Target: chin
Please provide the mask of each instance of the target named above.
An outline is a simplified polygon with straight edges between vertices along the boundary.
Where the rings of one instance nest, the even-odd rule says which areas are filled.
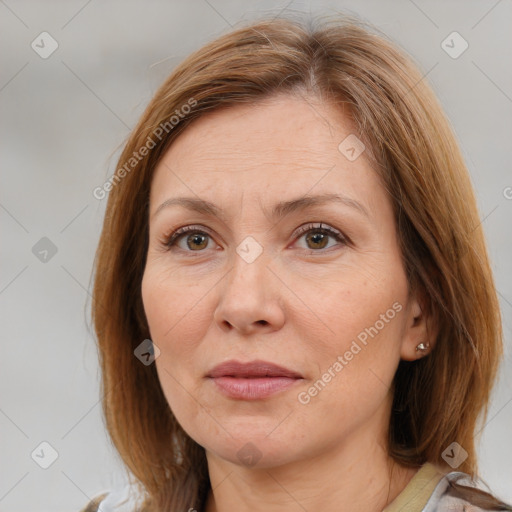
[[[213,439],[209,439],[204,442],[197,441],[211,454],[242,467],[258,469],[266,469],[283,465],[291,462],[299,456],[297,452],[298,447],[302,447],[300,441],[288,439],[283,431],[278,435],[275,421],[270,429],[268,421],[263,422],[261,428],[255,428],[254,419],[251,428],[243,429],[234,429],[227,425],[226,429],[233,437],[226,432],[224,436],[217,436]]]

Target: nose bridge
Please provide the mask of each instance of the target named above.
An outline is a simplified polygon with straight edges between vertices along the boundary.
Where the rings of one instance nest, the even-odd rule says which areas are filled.
[[[233,263],[220,292],[219,302],[216,309],[215,316],[217,323],[226,325],[226,323],[242,331],[247,330],[256,325],[279,324],[283,316],[278,304],[273,304],[271,297],[275,290],[272,290],[271,273],[267,267],[270,253],[265,251],[263,245],[251,236],[246,236],[238,246],[233,255]]]
[[[240,242],[236,248],[236,252],[240,259],[244,261],[247,265],[251,265],[259,259],[261,260],[261,256],[265,252],[265,256],[268,255],[268,249],[264,252],[264,248],[263,244],[250,235],[248,235]]]
[[[244,238],[236,247],[233,257],[233,267],[227,280],[229,287],[240,287],[242,291],[249,292],[242,295],[246,296],[258,294],[268,286],[268,272],[267,265],[269,260],[268,255],[268,251],[265,251],[263,244],[258,241],[254,237],[249,235]],[[247,290],[247,287],[252,287],[252,290]]]

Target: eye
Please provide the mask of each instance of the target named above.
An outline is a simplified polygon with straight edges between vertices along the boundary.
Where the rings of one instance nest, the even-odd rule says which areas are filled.
[[[332,245],[327,247],[329,238],[333,238],[344,246],[348,243],[342,233],[328,226],[324,226],[320,223],[319,225],[311,224],[306,225],[299,228],[295,235],[301,239],[304,235],[307,246],[306,248],[317,252],[319,250],[332,247]]]
[[[184,226],[165,237],[161,244],[168,250],[172,250],[176,248],[189,252],[201,252],[205,249],[209,248],[209,242],[213,241],[209,233],[199,226]],[[347,240],[342,233],[328,226],[323,226],[321,222],[317,225],[310,223],[299,228],[294,234],[294,238],[300,238],[304,237],[307,245],[304,249],[309,249],[314,252],[318,252],[323,249],[333,247],[328,245],[329,238],[333,239],[343,245],[347,245]]]
[[[164,239],[163,244],[169,251],[176,246],[180,249],[191,252],[201,252],[203,249],[208,248],[208,244],[211,239],[210,235],[205,231],[199,228],[199,226],[186,226],[181,228],[180,228]],[[180,245],[181,241],[185,242]]]

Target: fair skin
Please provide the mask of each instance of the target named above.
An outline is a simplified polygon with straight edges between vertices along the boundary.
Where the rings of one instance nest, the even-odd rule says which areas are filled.
[[[427,325],[417,297],[409,289],[401,260],[391,202],[364,153],[352,162],[337,147],[354,130],[345,114],[315,98],[282,94],[253,105],[242,105],[204,115],[180,135],[157,166],[151,187],[149,248],[142,286],[143,301],[152,339],[161,352],[155,363],[164,394],[181,427],[206,450],[211,487],[205,511],[380,511],[400,493],[417,470],[399,466],[387,455],[386,444],[392,396],[391,384],[400,359],[413,360],[422,356],[415,346],[428,340]],[[206,375],[217,364],[233,359],[244,362],[261,359],[292,369],[302,376],[292,386],[261,400],[234,399],[223,395]],[[274,205],[281,201],[332,193],[343,195],[360,204],[366,212],[337,201],[288,212],[281,219],[269,216]],[[222,219],[205,212],[195,212],[178,205],[158,207],[167,200],[183,196],[205,199],[222,209]],[[250,264],[236,252],[237,247],[251,235],[264,251]],[[357,336],[374,325],[378,331],[351,358],[344,356]],[[181,236],[171,250],[164,247],[164,237],[184,225],[198,228]],[[347,242],[339,241],[318,231],[318,224],[341,232]],[[330,379],[320,392],[307,392],[330,369]],[[237,454],[242,447],[254,456],[250,466]],[[312,231],[296,234],[297,228],[313,223]],[[344,362],[341,371],[332,368],[340,355]]]

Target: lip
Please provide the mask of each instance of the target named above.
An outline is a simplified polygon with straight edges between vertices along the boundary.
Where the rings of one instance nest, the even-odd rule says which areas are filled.
[[[269,362],[260,360],[244,363],[232,360],[220,364],[214,367],[207,375],[215,384],[218,390],[230,398],[245,400],[256,400],[265,398],[288,388],[303,379],[301,374],[285,367]]]
[[[235,360],[231,360],[215,366],[206,376],[213,378],[222,377],[257,378],[260,377],[284,377],[296,379],[303,378],[301,374],[282,366],[262,360],[257,360],[245,363],[239,362]]]

